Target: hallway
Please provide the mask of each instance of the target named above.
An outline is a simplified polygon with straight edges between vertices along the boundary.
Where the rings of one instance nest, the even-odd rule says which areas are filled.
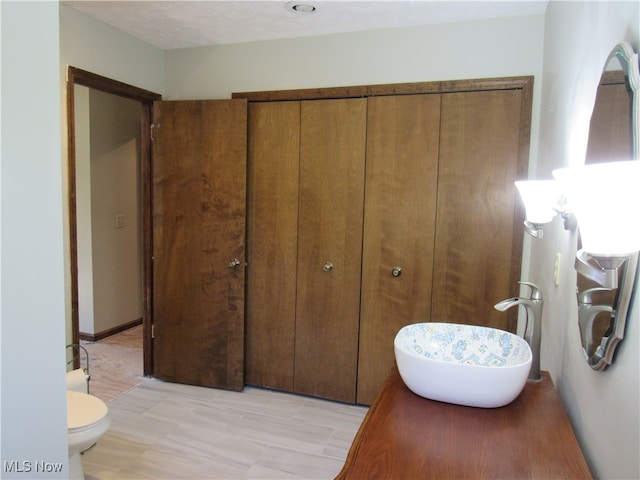
[[[91,378],[89,383],[90,393],[104,401],[108,402],[141,383],[144,379],[143,374],[143,326],[139,325],[96,342],[81,341],[82,345],[86,348],[89,354],[89,371]],[[85,366],[83,353],[81,357],[83,367]]]

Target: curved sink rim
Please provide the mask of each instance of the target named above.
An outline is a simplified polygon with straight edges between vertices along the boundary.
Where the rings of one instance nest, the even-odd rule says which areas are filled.
[[[462,366],[467,368],[494,369],[521,368],[524,364],[532,362],[533,355],[529,344],[521,337],[508,331],[492,327],[448,322],[419,322],[403,326],[394,337],[394,346],[404,353],[421,360],[438,363]],[[495,365],[489,365],[473,364],[453,361],[446,359],[428,357],[406,349],[399,342],[400,335],[410,327],[420,326],[427,325],[436,327],[441,326],[445,326],[448,328],[456,327],[469,328],[477,328],[486,331],[493,331],[508,335],[514,339],[525,351],[525,358],[515,364]]]

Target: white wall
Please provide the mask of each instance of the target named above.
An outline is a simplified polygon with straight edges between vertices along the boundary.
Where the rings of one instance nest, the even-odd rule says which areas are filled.
[[[543,239],[532,242],[530,279],[540,285],[546,297],[543,327],[542,367],[551,372],[595,478],[640,478],[640,384],[640,318],[638,304],[640,295],[636,295],[624,340],[616,352],[615,364],[602,372],[594,372],[587,366],[580,348],[575,290],[576,274],[572,266],[576,248],[576,234],[564,230],[558,218]],[[542,102],[540,110],[540,136],[538,166],[538,178],[550,178],[552,169],[584,161],[590,118],[601,73],[608,54],[619,41],[627,39],[638,52],[640,15],[638,2],[604,2],[551,2],[546,13]],[[562,253],[561,280],[557,288],[553,282],[553,265],[556,252]]]
[[[229,98],[232,92],[341,86],[526,75],[540,75],[542,62],[543,15],[514,18],[365,32],[197,48],[172,50],[166,51],[166,84],[165,99],[179,99]]]
[[[63,103],[62,161],[64,170],[63,197],[66,203],[68,197],[67,180],[66,107],[65,103],[66,95],[64,80],[66,69],[69,65],[141,88],[162,94],[164,89],[164,52],[116,29],[63,5],[59,5],[60,19],[60,64],[61,88],[59,97]],[[70,340],[71,330],[70,326],[71,318],[69,264],[68,214],[65,203],[64,218],[65,232],[65,267],[67,340]]]
[[[68,457],[66,420],[63,255],[61,166],[60,145],[60,88],[58,35],[59,29],[58,6],[56,2],[1,2],[2,115],[1,130],[2,279],[1,284],[1,373],[2,389],[1,412],[1,465],[3,478],[66,478]],[[43,463],[64,465],[64,470],[53,473],[36,469]]]
[[[75,137],[76,226],[77,238],[78,290],[78,306],[79,328],[80,332],[94,334],[94,313],[93,256],[91,226],[91,188],[90,113],[90,102],[89,97],[90,89],[77,84],[74,88]],[[72,370],[73,365],[67,367]]]
[[[142,318],[143,312],[140,199],[140,127],[141,105],[136,101],[82,86],[75,85],[76,201],[78,277],[78,310],[80,333],[93,335],[99,334]],[[125,215],[124,227],[116,227],[115,215]]]
[[[60,5],[60,60],[62,66],[70,65],[132,85],[158,93],[162,93],[164,89],[164,52],[133,37],[64,5]]]
[[[140,170],[140,133],[141,104],[136,101],[104,92],[92,90],[90,94],[91,126],[91,228],[92,247],[94,322],[90,331],[80,330],[85,333],[102,333],[143,318],[142,261],[141,251],[142,237],[140,209],[141,205]],[[123,227],[116,226],[115,215],[124,215]]]

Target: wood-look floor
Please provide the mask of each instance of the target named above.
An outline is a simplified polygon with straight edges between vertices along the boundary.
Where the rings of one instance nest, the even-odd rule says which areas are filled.
[[[140,325],[96,342],[80,341],[89,353],[90,393],[107,402],[141,383],[144,379],[143,374],[143,341],[142,336],[144,328]],[[82,366],[85,367],[84,353],[81,357]]]
[[[137,377],[119,380],[115,371],[104,391],[97,370],[103,370],[106,378],[110,376],[105,366],[99,367],[100,361],[109,362],[107,352],[102,359],[91,360],[91,392],[97,396],[114,396],[107,402],[112,423],[109,430],[92,450],[83,455],[82,462],[88,480],[127,479],[333,479],[341,469],[352,441],[366,413],[366,408],[285,393],[249,387],[240,393],[164,382],[156,379]],[[121,367],[118,372],[126,371],[119,359],[113,358],[113,362]],[[121,385],[125,393],[116,392],[115,385]],[[110,338],[110,343],[116,343],[120,334]]]

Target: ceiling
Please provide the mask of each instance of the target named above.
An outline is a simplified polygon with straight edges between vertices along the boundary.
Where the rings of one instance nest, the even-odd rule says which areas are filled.
[[[164,49],[174,49],[330,34],[389,28],[478,20],[515,16],[542,15],[545,11],[548,0],[472,0],[462,1],[428,0],[354,1],[320,0],[275,1],[269,0],[237,1],[218,0],[200,1],[175,0],[171,1],[107,1],[63,0],[62,3],[157,47]],[[313,5],[316,10],[311,13],[297,13],[291,10],[291,5]]]

